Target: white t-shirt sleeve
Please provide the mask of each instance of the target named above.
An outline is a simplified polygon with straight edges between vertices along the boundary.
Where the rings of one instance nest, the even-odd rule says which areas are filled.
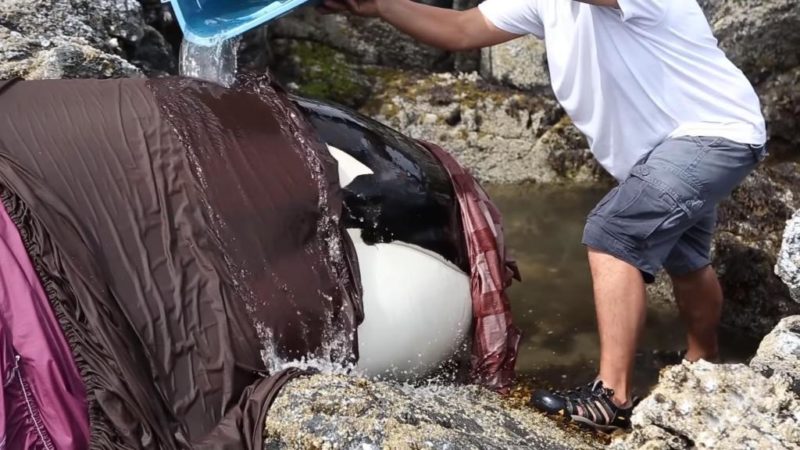
[[[670,0],[617,0],[623,22],[638,23],[642,25],[649,26],[657,25],[664,18]]]
[[[536,0],[486,0],[477,6],[487,20],[500,29],[510,33],[521,35],[532,34],[540,38],[544,38],[544,27],[538,9]]]

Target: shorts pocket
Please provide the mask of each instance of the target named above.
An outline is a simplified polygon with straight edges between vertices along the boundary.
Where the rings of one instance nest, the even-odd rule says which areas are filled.
[[[636,166],[625,184],[621,187],[616,199],[608,203],[604,209],[608,212],[606,222],[608,226],[614,228],[615,233],[627,239],[629,244],[638,248],[645,248],[680,234],[684,228],[690,225],[692,218],[702,206],[703,202],[698,199],[697,191],[684,181],[680,186],[669,187],[651,174],[651,169],[646,166]]]
[[[651,235],[670,218],[674,219],[675,215],[685,214],[673,197],[643,179],[633,176],[627,181],[627,187],[620,196],[624,199],[624,205],[620,208],[612,211],[607,220],[621,231],[623,235],[631,238],[631,243],[640,248]]]

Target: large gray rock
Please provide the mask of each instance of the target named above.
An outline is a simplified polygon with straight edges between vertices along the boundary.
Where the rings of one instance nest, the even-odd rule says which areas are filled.
[[[791,297],[797,302],[800,302],[800,211],[798,211],[791,220],[788,221],[784,234],[783,240],[776,267],[775,272],[789,288]]]
[[[328,46],[332,49],[350,56],[355,63],[393,67],[432,70],[451,70],[453,64],[451,56],[448,52],[419,43],[381,20],[339,14],[333,15],[324,15],[312,10],[304,10],[285,17],[270,26],[273,38],[298,41],[310,41]]]
[[[800,316],[791,316],[782,320],[773,331],[768,334],[761,343],[756,355],[750,362],[750,366],[764,375],[770,377],[776,374],[787,379],[796,394],[800,395]]]
[[[4,0],[0,12],[0,67],[0,76],[21,76],[27,78],[61,78],[134,76],[142,72],[133,66],[138,65],[146,74],[157,75],[174,70],[175,62],[162,35],[144,23],[140,4],[132,0],[74,0],[66,1],[44,0]]]
[[[536,182],[595,181],[604,178],[605,174],[589,156],[585,139],[574,127],[554,100],[547,96],[533,94],[489,84],[476,74],[441,74],[426,76],[394,71],[379,74],[374,94],[362,111],[413,137],[437,143],[451,151],[482,181],[505,183],[532,181]]]
[[[543,41],[533,36],[526,36],[499,45],[483,49],[481,56],[481,74],[487,78],[519,89],[530,90],[544,90],[550,88],[550,80],[547,67],[545,46]]]
[[[800,0],[703,0],[702,4],[721,47],[727,55],[747,76],[756,85],[768,124],[768,132],[773,150],[780,153],[797,155],[797,150],[800,146],[800,95],[796,86],[800,78]]]
[[[579,449],[600,448],[600,444],[588,440],[582,435],[563,430],[552,421],[526,407],[512,407],[495,394],[476,387],[434,386],[415,388],[345,376],[318,375],[292,381],[284,388],[270,410],[266,422],[266,449],[419,449],[423,448],[446,449],[479,449],[483,450],[516,448],[539,449]]]
[[[786,379],[779,376],[768,378],[745,365],[714,365],[703,360],[694,364],[686,363],[664,369],[656,389],[636,407],[632,419],[634,430],[611,445],[613,450],[634,449],[734,449],[800,449],[800,400],[792,391]]]
[[[728,56],[753,81],[757,83],[765,80],[769,75],[781,73],[800,66],[800,1],[796,0],[706,0],[702,3],[721,48],[725,51]]]
[[[800,88],[800,66],[788,71],[771,76],[764,82],[759,85],[758,90],[762,105],[763,113],[767,123],[770,150],[778,157],[794,160],[800,159]],[[795,51],[800,54],[800,47]]]
[[[45,39],[41,40],[24,37],[19,32],[13,32],[0,25],[0,79],[8,79],[19,77],[30,79],[95,78],[137,77],[142,75],[141,71],[130,63],[118,56],[100,51],[80,39],[64,38]]]
[[[766,335],[782,317],[800,314],[800,305],[792,300],[787,287],[775,273],[775,269],[786,223],[800,206],[800,166],[796,163],[785,163],[776,166],[763,167],[750,176],[719,208],[718,232],[714,241],[714,263],[720,276],[726,301],[723,313],[723,323],[735,329],[757,336]]]

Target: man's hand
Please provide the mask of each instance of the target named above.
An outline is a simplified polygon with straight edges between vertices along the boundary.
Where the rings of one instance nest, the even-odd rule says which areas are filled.
[[[380,16],[380,5],[384,0],[324,0],[322,7],[324,11],[331,13],[342,12],[349,12],[356,15],[364,17],[376,17]]]

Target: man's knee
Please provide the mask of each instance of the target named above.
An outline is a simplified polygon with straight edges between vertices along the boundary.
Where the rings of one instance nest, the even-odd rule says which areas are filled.
[[[693,284],[702,279],[708,276],[709,273],[716,274],[710,263],[703,266],[686,271],[676,271],[666,267],[666,271],[674,285],[688,285]]]

